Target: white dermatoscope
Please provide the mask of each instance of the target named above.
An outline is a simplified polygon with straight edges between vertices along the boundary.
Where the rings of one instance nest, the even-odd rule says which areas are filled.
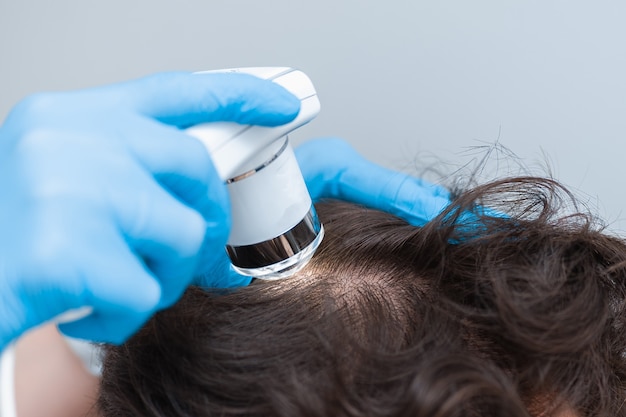
[[[263,279],[277,279],[287,277],[298,271],[310,260],[323,238],[323,227],[319,221],[287,135],[294,130],[310,121],[319,113],[320,104],[311,80],[302,72],[288,67],[259,67],[217,70],[221,72],[242,72],[273,81],[287,89],[302,101],[299,115],[292,122],[276,127],[265,127],[223,122],[206,123],[187,129],[187,133],[201,140],[208,150],[219,174],[227,185],[231,201],[232,227],[226,249],[235,270],[241,274]]]

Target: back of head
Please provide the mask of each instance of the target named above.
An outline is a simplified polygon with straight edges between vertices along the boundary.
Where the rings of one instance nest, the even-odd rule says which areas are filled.
[[[391,215],[340,202],[319,203],[318,212],[327,232],[324,242],[309,265],[292,279],[273,282],[257,282],[235,291],[190,289],[177,305],[158,314],[124,346],[108,347],[98,407],[104,416],[428,416],[625,415],[624,305],[626,298],[626,245],[619,239],[603,234],[590,216],[575,212],[562,216],[562,203],[574,202],[554,181],[535,178],[519,178],[486,185],[460,194],[449,209],[423,228],[416,228]],[[482,203],[497,207],[497,213],[480,209]]]

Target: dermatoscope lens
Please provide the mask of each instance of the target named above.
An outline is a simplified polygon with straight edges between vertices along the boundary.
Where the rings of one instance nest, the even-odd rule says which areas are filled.
[[[311,258],[321,242],[324,234],[323,227],[319,221],[288,138],[284,137],[256,160],[254,167],[232,178],[227,181],[231,199],[232,221],[233,225],[228,243],[226,248],[234,268],[239,273],[257,278],[270,280],[288,277],[303,268]]]
[[[324,233],[323,228],[317,217],[314,207],[312,206],[304,219],[290,230],[275,238],[256,244],[238,247],[227,245],[227,250],[234,268],[239,273],[257,278],[270,280],[288,277],[302,269],[312,257],[323,238]]]

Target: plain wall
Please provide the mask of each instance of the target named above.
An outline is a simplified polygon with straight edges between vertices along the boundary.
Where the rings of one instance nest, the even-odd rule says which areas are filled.
[[[626,230],[625,197],[623,190],[626,167],[623,156],[626,149],[626,2],[602,0],[430,0],[363,1],[239,0],[55,0],[0,0],[0,120],[20,98],[37,91],[71,89],[118,81],[166,70],[199,70],[243,66],[293,66],[305,71],[314,81],[323,106],[320,117],[294,134],[297,143],[314,136],[342,136],[373,161],[393,168],[419,170],[424,160],[444,159],[453,167],[480,158],[485,152],[475,148],[497,142],[531,165],[548,161],[554,175],[590,203],[611,224],[610,229],[623,234]],[[493,153],[491,158],[507,166],[508,161],[505,150]]]

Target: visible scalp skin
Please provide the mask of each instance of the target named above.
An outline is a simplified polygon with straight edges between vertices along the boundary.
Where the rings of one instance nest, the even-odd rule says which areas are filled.
[[[568,192],[552,180],[526,177],[504,180],[459,193],[450,207],[421,229],[391,215],[346,203],[326,202],[316,205],[327,237],[309,265],[292,279],[274,282],[255,282],[247,288],[219,292],[191,288],[175,307],[158,314],[123,347],[108,347],[98,407],[104,416],[336,416],[340,417],[477,416],[626,416],[626,364],[624,327],[626,292],[626,242],[604,233],[594,218],[577,207]],[[478,207],[490,201],[498,215],[487,215]]]

